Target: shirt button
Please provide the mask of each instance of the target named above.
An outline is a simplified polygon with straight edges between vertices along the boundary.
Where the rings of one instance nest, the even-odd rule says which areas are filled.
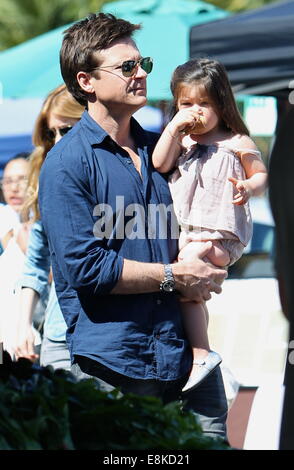
[[[158,299],[157,299],[156,303],[158,304],[156,305],[161,305],[162,304],[162,300]]]

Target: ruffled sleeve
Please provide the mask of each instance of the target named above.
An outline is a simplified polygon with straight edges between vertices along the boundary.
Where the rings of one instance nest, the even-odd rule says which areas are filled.
[[[234,152],[240,159],[246,155],[247,156],[253,155],[251,156],[253,157],[257,157],[261,159],[261,152],[257,150],[243,148],[241,149],[233,149]]]

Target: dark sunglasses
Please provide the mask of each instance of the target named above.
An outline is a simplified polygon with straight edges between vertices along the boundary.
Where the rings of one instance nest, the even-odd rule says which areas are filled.
[[[56,134],[58,134],[62,137],[69,132],[72,128],[72,126],[67,126],[65,127],[64,127],[56,129],[47,129],[46,131],[46,135],[49,140],[53,140],[56,138]]]
[[[148,74],[152,71],[153,65],[153,59],[150,57],[146,57],[138,60],[137,61],[133,60],[128,60],[124,61],[120,67],[122,71],[122,75],[126,77],[132,77],[136,72],[137,67],[138,65]],[[104,68],[113,67],[111,66],[105,66],[103,67],[97,67],[96,70],[103,70]]]
[[[122,74],[126,77],[130,77],[134,75],[136,71],[137,66],[140,65],[141,68],[148,74],[152,71],[153,65],[153,59],[150,57],[144,57],[146,58],[142,58],[137,61],[131,60],[124,61],[121,66],[122,72]]]

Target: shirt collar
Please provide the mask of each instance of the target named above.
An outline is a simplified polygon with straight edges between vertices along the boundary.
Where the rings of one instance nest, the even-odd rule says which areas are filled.
[[[136,119],[132,117],[130,125],[131,125],[131,133],[138,147],[142,147],[147,144],[148,144],[148,134],[140,125],[136,120]]]
[[[81,127],[83,128],[87,135],[89,143],[92,145],[96,144],[100,144],[108,135],[106,131],[90,116],[87,110],[85,110],[81,118],[80,123]]]
[[[87,135],[90,145],[100,144],[107,136],[109,139],[109,134],[90,116],[87,110],[85,110],[80,120],[80,124],[84,129],[87,133]],[[132,116],[131,121],[131,132],[135,139],[138,146],[142,146],[148,144],[149,139],[148,134]]]

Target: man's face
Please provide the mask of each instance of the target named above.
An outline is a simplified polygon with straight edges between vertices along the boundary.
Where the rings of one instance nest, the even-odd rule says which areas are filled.
[[[103,105],[111,112],[120,112],[124,109],[130,108],[132,113],[146,104],[146,80],[147,74],[140,66],[136,66],[134,75],[130,77],[125,77],[122,73],[121,66],[124,61],[129,60],[138,60],[142,57],[134,42],[131,38],[125,38],[115,42],[112,46],[99,52],[99,60],[100,58],[99,70],[95,71],[92,80],[92,84],[95,89],[95,93],[98,101]]]

